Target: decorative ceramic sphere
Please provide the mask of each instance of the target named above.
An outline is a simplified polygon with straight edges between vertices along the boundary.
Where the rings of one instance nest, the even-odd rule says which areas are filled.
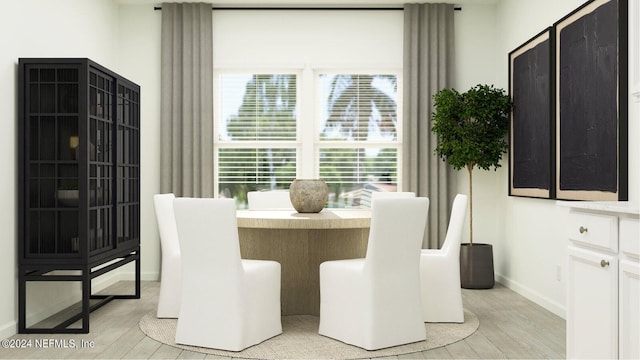
[[[290,199],[293,206],[299,213],[318,213],[325,207],[328,197],[328,188],[326,184],[323,180],[315,179],[295,179],[291,184],[289,189]]]

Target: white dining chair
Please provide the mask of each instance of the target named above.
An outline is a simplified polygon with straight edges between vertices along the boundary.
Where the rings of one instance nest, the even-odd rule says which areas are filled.
[[[160,238],[161,252],[161,262],[160,291],[158,300],[157,313],[157,318],[177,318],[179,313],[180,305],[181,277],[182,270],[179,240],[175,220],[173,202],[175,196],[171,193],[154,195],[154,206]]]
[[[178,198],[173,201],[182,257],[182,272],[183,276],[180,309],[175,339],[176,343],[232,351],[239,351],[282,333],[280,301],[281,266],[278,262],[263,260],[241,260],[238,233],[235,199],[212,199]]]
[[[250,191],[247,193],[248,209],[251,210],[294,210],[293,206],[290,199],[289,191],[285,190],[270,190],[266,191]]]
[[[320,317],[319,334],[369,350],[373,350],[393,346],[425,340],[426,336],[421,314],[419,274],[420,251],[428,212],[429,202],[428,198],[407,198],[403,199],[378,199],[371,211],[371,222],[367,250],[365,258],[322,262],[320,266]]]
[[[420,264],[420,287],[422,302],[422,313],[424,322],[437,322],[460,323],[464,322],[464,316],[460,278],[460,248],[462,233],[467,212],[468,196],[459,193],[455,198],[452,207],[450,219],[444,242],[440,249],[422,249]]]

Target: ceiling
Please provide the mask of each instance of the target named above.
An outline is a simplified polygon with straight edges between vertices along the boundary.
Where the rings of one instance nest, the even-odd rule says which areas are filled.
[[[210,0],[113,0],[118,3],[123,4],[134,4],[138,5],[147,4],[151,6],[159,6],[163,2],[208,2],[215,6],[225,7],[226,6],[240,7],[245,6],[262,6],[267,7],[271,6],[275,7],[282,6],[317,7],[328,6],[337,7],[341,6],[348,7],[355,7],[359,6],[368,7],[396,7],[408,2],[423,3],[451,3],[459,5],[470,4],[484,5],[497,3],[499,0],[418,0],[414,1],[406,0],[309,0]]]

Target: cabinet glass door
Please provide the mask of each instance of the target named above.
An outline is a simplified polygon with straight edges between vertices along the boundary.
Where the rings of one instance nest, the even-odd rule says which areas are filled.
[[[28,65],[25,72],[25,125],[27,135],[25,151],[27,179],[30,181],[26,187],[26,232],[27,244],[25,248],[26,256],[61,254],[75,255],[79,253],[79,217],[78,162],[77,158],[79,118],[79,67],[71,65]]]
[[[139,130],[140,125],[139,110],[139,88],[125,82],[118,84],[117,103],[117,123],[118,149],[117,174],[118,186],[117,190],[118,208],[117,233],[118,243],[124,243],[134,240],[138,241],[140,234],[140,165],[140,146],[139,141],[140,137]]]
[[[99,252],[113,249],[115,246],[113,234],[113,185],[114,153],[113,144],[115,139],[113,131],[114,121],[113,101],[115,89],[115,82],[112,77],[97,70],[89,69],[89,119],[88,134],[90,141],[88,145],[89,160],[88,195],[89,249],[91,253]]]

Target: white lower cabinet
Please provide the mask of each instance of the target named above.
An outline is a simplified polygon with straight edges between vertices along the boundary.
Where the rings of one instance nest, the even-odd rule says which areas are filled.
[[[598,252],[570,246],[568,250],[569,261],[568,270],[567,343],[567,358],[578,359],[613,359],[618,357],[618,266],[616,257]]]
[[[567,359],[640,359],[640,264],[640,244],[638,212],[637,207],[624,206],[620,212],[610,203],[578,203],[571,206],[567,226],[567,235],[569,239],[567,271]]]
[[[620,296],[619,353],[620,359],[640,359],[640,304],[640,266],[638,261],[621,260],[620,265]]]

